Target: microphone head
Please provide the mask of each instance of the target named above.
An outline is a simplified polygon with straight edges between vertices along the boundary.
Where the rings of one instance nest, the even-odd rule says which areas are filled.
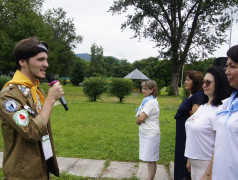
[[[50,83],[54,81],[55,81],[55,79],[54,75],[50,73],[51,74],[47,74],[46,77],[47,81]]]

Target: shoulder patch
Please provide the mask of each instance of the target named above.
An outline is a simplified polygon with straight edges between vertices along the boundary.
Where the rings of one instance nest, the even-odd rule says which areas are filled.
[[[8,112],[14,112],[18,109],[18,105],[16,101],[12,99],[5,101],[4,104],[4,109]]]
[[[29,115],[27,111],[23,109],[24,110],[22,110],[15,112],[14,116],[13,114],[13,119],[14,119],[17,125],[23,126],[27,126],[29,122]]]

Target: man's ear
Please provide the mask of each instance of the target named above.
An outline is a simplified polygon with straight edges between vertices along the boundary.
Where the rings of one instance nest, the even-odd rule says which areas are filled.
[[[22,59],[19,61],[19,64],[21,67],[25,66],[26,62],[26,60]]]

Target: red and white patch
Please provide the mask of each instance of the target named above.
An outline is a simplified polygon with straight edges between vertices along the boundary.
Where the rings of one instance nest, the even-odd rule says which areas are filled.
[[[21,111],[17,111],[13,116],[14,121],[15,119],[16,124],[20,125],[21,126],[27,126],[29,122],[29,115],[27,111],[25,110],[19,110]]]

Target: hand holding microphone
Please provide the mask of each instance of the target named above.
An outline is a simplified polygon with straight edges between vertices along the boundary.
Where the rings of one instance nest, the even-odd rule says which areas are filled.
[[[64,107],[67,112],[69,109],[67,105],[67,103],[63,96],[63,89],[59,82],[56,80],[55,79],[53,75],[51,74],[47,74],[46,79],[47,77],[47,79],[50,84],[49,84],[53,89],[51,90],[55,91],[51,93],[54,93],[55,98],[60,100],[61,103]],[[50,92],[51,91],[49,91],[48,96]]]

